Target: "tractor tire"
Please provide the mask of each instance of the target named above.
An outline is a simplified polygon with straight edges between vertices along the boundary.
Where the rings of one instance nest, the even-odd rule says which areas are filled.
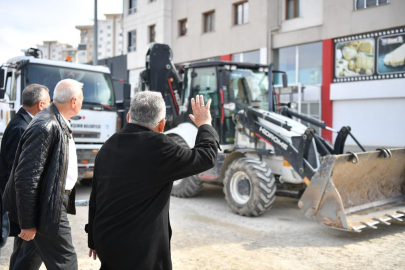
[[[194,196],[198,194],[201,190],[203,186],[203,182],[199,179],[197,175],[192,176],[174,181],[171,193],[172,196],[183,198],[189,198]],[[189,148],[186,142],[179,136],[172,136],[171,138],[179,145],[185,148]]]
[[[241,158],[232,162],[226,171],[224,179],[224,191],[228,204],[234,213],[244,216],[258,216],[264,213],[270,209],[275,199],[276,187],[275,178],[271,171],[271,169],[267,167],[266,163],[258,160],[254,160],[250,158]]]

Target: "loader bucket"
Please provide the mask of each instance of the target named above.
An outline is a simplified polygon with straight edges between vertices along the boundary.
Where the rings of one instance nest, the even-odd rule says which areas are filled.
[[[377,229],[376,225],[381,223],[389,226],[391,220],[401,220],[405,215],[405,148],[391,150],[383,149],[375,151],[355,154],[331,155],[323,157],[319,168],[306,189],[298,204],[299,207],[306,217],[314,220],[321,224],[337,229],[358,232],[367,227]]]

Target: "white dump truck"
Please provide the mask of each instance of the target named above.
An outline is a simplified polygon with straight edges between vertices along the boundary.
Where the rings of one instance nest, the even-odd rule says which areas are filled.
[[[116,132],[120,120],[117,116],[117,104],[115,98],[112,80],[109,68],[102,66],[94,66],[69,62],[39,59],[35,56],[20,56],[12,58],[2,65],[0,71],[0,140],[8,123],[22,105],[22,92],[25,87],[31,84],[39,84],[44,85],[49,88],[51,99],[55,87],[58,82],[63,79],[71,78],[83,83],[83,89],[84,99],[82,109],[77,116],[71,118],[71,123],[74,139],[76,143],[78,160],[79,180],[86,182],[93,177],[93,168],[96,155],[104,142]]]

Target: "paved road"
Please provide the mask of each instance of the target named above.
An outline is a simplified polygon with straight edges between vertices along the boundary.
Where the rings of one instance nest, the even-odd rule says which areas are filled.
[[[366,230],[359,234],[343,232],[323,227],[309,220],[305,219],[297,207],[297,200],[282,198],[277,198],[272,209],[261,217],[249,218],[236,215],[231,212],[227,205],[221,188],[214,186],[206,186],[198,197],[187,199],[172,198],[170,215],[173,230],[172,249],[173,269],[338,269],[405,269],[405,224],[394,224],[390,226],[382,226],[377,230]],[[83,227],[87,220],[87,207],[80,207],[76,216],[71,216],[70,221],[72,226],[74,242],[79,260],[80,269],[98,269],[99,263],[93,261],[87,257],[86,235],[83,231]],[[11,251],[11,240],[3,250],[0,260],[0,269],[6,269],[7,261]],[[90,188],[78,187],[78,199],[88,199]]]

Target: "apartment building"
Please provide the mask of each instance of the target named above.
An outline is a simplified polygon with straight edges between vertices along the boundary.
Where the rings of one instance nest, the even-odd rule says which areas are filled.
[[[98,47],[97,51],[98,55],[98,59],[104,59],[109,58],[123,54],[123,41],[122,18],[122,14],[103,14],[107,18],[104,20],[98,20]],[[78,48],[78,57],[80,63],[87,63],[92,61],[94,56],[94,25],[80,25],[75,27],[80,31],[80,42]]]
[[[128,68],[132,75],[131,83],[136,82],[139,71],[143,69],[145,56],[150,40],[150,26],[154,26],[153,31],[156,42],[167,43],[173,48],[175,64],[204,60],[215,60],[249,62],[264,64],[274,63],[274,68],[286,71],[288,75],[289,89],[285,94],[280,87],[276,87],[283,102],[298,101],[300,111],[322,120],[336,129],[349,125],[353,132],[363,144],[370,147],[379,146],[395,147],[405,145],[405,140],[402,135],[405,131],[405,125],[397,125],[397,119],[392,115],[405,115],[405,83],[404,46],[405,17],[401,14],[405,7],[405,0],[348,0],[344,1],[328,0],[208,0],[204,1],[192,0],[124,0],[124,29],[125,49],[128,53]],[[332,141],[336,135],[328,131],[317,129],[327,140]],[[349,138],[347,144],[355,144]],[[280,79],[275,77],[276,85]]]
[[[44,59],[48,59],[52,60],[63,61],[68,60],[73,62],[77,62],[77,48],[72,48],[74,47],[68,44],[64,44],[57,41],[43,41],[43,45],[37,45],[37,47],[42,53],[43,60]]]
[[[129,73],[129,81],[135,90],[138,85],[139,73],[145,68],[145,57],[150,44],[154,42],[171,44],[172,23],[171,19],[172,15],[172,0],[124,0],[124,12],[123,16],[124,38],[124,43],[125,47],[124,52],[127,53],[127,62]]]

